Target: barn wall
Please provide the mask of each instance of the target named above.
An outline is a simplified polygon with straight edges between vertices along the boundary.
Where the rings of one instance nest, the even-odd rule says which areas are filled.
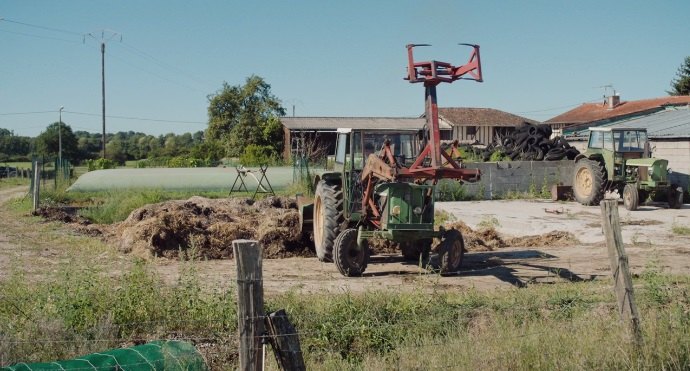
[[[669,167],[672,171],[669,177],[671,182],[680,185],[687,191],[690,186],[690,140],[686,139],[679,139],[675,140],[652,140],[653,157],[667,159],[669,162]]]

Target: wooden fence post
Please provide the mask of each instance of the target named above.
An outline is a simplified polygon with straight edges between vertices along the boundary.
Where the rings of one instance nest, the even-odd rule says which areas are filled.
[[[628,258],[625,252],[621,232],[618,210],[618,200],[604,200],[600,203],[602,214],[603,226],[610,263],[614,281],[614,289],[621,318],[627,325],[629,330],[637,344],[641,344],[642,338],[640,327],[640,321],[634,298],[633,285],[629,267]]]
[[[266,319],[266,327],[268,331],[269,339],[272,346],[279,366],[282,370],[293,371],[302,371],[306,369],[299,341],[299,337],[294,327],[290,322],[285,311],[281,309],[275,312],[270,313]]]
[[[39,164],[35,162],[33,178],[33,187],[32,191],[33,196],[32,211],[35,213],[39,206],[40,193],[39,188],[40,190],[41,170]]]
[[[255,370],[261,370],[263,366],[263,356],[262,341],[264,334],[264,318],[262,276],[262,258],[261,249],[257,241],[249,240],[236,240],[232,242],[237,269],[238,301],[239,360],[240,364],[240,370],[248,371]]]

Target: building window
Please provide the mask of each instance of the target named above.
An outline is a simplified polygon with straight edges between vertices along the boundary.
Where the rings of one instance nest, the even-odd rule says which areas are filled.
[[[470,126],[466,127],[466,135],[469,136],[476,136],[477,131],[477,127],[475,126]]]

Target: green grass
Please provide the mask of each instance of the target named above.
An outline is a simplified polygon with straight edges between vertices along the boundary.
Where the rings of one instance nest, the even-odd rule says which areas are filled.
[[[30,179],[14,178],[0,178],[0,189],[14,188],[20,186],[26,186],[28,187],[30,183]]]
[[[0,166],[5,166],[19,168],[27,169],[31,169],[32,165],[33,164],[29,161],[25,162],[0,162]]]
[[[291,292],[266,299],[266,311],[284,308],[298,331],[308,369],[541,369],[687,369],[690,365],[690,278],[663,275],[657,272],[636,280],[645,344],[638,350],[631,344],[619,320],[609,282],[568,283],[484,293],[473,290],[447,292],[422,290],[404,293],[391,291],[369,291],[364,293],[306,294]],[[183,265],[185,272],[175,285],[165,285],[146,263],[136,263],[129,272],[114,278],[95,268],[71,263],[58,268],[52,280],[30,283],[23,274],[14,272],[0,283],[0,320],[5,341],[0,343],[4,361],[45,361],[104,350],[141,339],[177,338],[200,338],[214,369],[233,369],[236,365],[237,324],[235,293],[232,285],[222,288],[207,288],[196,273],[193,262]],[[12,341],[26,338],[26,343]],[[270,353],[266,361],[273,363]]]

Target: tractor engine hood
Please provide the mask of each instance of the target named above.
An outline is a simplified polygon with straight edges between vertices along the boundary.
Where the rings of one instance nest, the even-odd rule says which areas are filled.
[[[651,158],[643,158],[639,159],[631,159],[626,161],[626,166],[632,166],[643,167],[647,168],[647,171],[650,178],[655,181],[664,181],[667,179],[668,169],[668,160],[663,159]]]

